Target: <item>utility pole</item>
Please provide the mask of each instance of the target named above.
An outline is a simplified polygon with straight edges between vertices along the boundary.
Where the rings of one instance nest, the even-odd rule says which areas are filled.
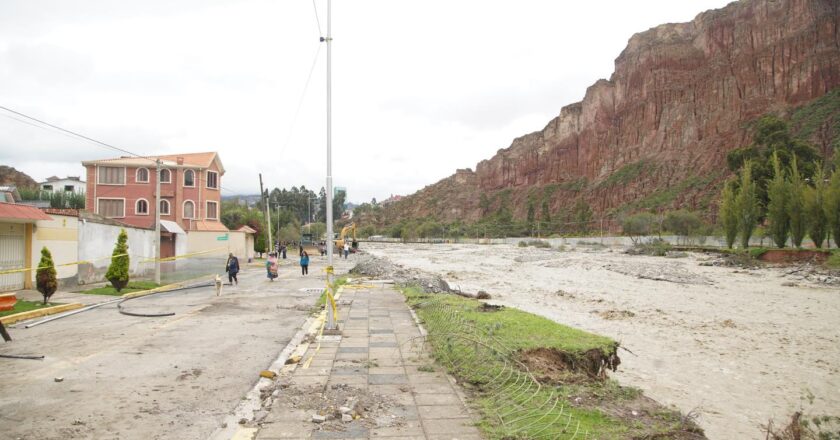
[[[268,200],[265,194],[261,172],[259,176],[261,195],[261,199],[263,203],[265,212],[267,241],[266,246],[266,254],[270,251],[272,244],[273,246],[271,234],[270,216],[269,205]]]
[[[326,96],[327,100],[326,107],[326,118],[327,128],[326,139],[327,147],[326,194],[327,198],[326,203],[326,216],[327,240],[326,247],[328,259],[327,280],[330,285],[332,285],[333,258],[333,209],[332,205],[333,193],[332,168],[332,138],[331,127],[332,123],[331,106],[331,45],[332,41],[331,30],[331,0],[327,0],[327,32],[326,37],[321,39],[326,42],[327,51],[326,76]],[[335,330],[336,328],[335,318],[332,307],[327,305],[327,316],[326,329]]]
[[[155,283],[159,285],[161,281],[160,274],[161,243],[160,234],[161,233],[160,216],[161,186],[160,179],[162,162],[158,157],[155,160],[156,168],[155,166],[156,171],[155,208],[155,258],[154,279]]]

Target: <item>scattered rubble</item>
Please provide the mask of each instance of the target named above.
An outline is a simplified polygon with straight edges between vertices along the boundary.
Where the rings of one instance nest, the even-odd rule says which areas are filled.
[[[420,286],[426,293],[451,293],[452,291],[449,285],[444,279],[439,276],[415,269],[408,269],[401,266],[393,264],[390,260],[369,255],[364,255],[357,263],[350,273],[375,277],[393,279],[396,284],[412,284]]]

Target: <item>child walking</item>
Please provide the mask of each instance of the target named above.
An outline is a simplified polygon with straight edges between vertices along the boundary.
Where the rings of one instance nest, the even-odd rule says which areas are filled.
[[[301,252],[300,262],[302,273],[302,275],[307,275],[308,273],[309,257],[307,252],[305,251]]]

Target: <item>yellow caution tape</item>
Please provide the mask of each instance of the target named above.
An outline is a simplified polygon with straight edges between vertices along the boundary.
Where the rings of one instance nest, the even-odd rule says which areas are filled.
[[[0,275],[32,271],[36,271],[41,269],[54,268],[86,264],[93,264],[93,262],[122,257],[129,256],[132,254],[119,254],[117,255],[112,255],[89,260],[82,260],[74,262],[59,264],[54,264],[51,266],[42,266],[25,268],[11,269],[0,271]],[[145,258],[138,261],[144,263],[157,261],[164,262],[172,261],[217,251],[227,249],[227,247],[219,247],[208,250],[196,252],[170,257],[158,259],[154,258]]]

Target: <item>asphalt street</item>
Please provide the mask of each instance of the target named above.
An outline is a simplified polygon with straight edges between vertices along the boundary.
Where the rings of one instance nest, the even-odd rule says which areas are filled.
[[[123,307],[130,312],[151,314],[175,312],[174,316],[152,318],[126,316],[119,313],[115,304],[27,329],[20,323],[9,328],[15,341],[0,346],[0,354],[45,354],[45,360],[22,360],[0,359],[0,439],[66,439],[70,438],[129,439],[204,439],[211,433],[257,380],[260,371],[270,365],[310,314],[324,284],[324,260],[317,256],[313,261],[309,276],[303,277],[295,260],[286,260],[278,280],[269,283],[262,268],[245,266],[238,286],[225,286],[221,296],[217,297],[214,286],[155,295],[126,302]],[[336,263],[336,273],[344,271],[352,261],[341,261]]]

